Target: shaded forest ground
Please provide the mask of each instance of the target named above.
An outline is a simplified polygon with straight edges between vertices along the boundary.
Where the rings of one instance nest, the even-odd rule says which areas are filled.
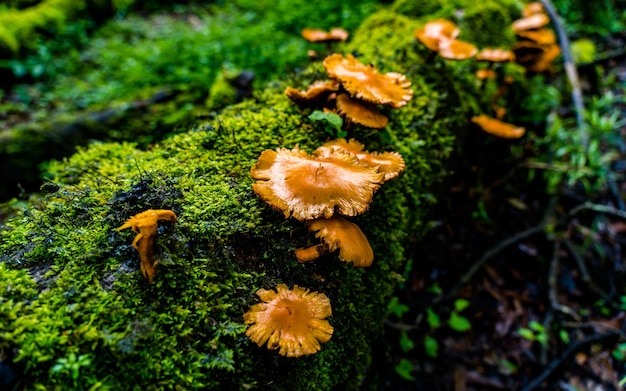
[[[461,148],[464,158],[447,184],[449,197],[442,200],[433,212],[432,228],[422,242],[416,243],[396,298],[389,306],[386,339],[378,341],[380,352],[372,378],[383,379],[389,389],[424,390],[507,390],[514,389],[617,390],[626,373],[626,305],[624,252],[626,224],[624,160],[626,60],[622,50],[626,38],[623,34],[592,35],[599,54],[578,67],[585,87],[588,127],[594,141],[587,149],[578,145],[580,129],[576,126],[563,69],[558,65],[554,74],[540,77],[550,79],[555,95],[553,104],[558,108],[544,123],[544,128],[529,129],[528,135],[519,141],[496,140],[477,131],[466,138]],[[229,65],[253,69],[259,82],[276,76],[261,65],[262,51],[244,54],[255,61],[246,64],[241,58],[229,57],[185,75],[168,75],[168,64],[152,63],[152,69],[131,66],[128,81],[138,90],[125,95],[115,89],[126,88],[115,83],[92,89],[106,78],[106,71],[95,80],[77,78],[69,73],[56,81],[60,86],[75,84],[77,88],[47,92],[38,75],[43,57],[51,70],[61,75],[64,64],[56,61],[54,52],[41,51],[20,61],[4,62],[27,81],[2,95],[3,109],[2,126],[6,128],[52,116],[62,117],[67,111],[89,109],[97,111],[116,103],[143,100],[158,93],[144,76],[150,73],[168,78],[177,95],[204,104],[212,84]],[[144,127],[151,131],[138,141],[145,146],[175,129],[198,113],[198,104],[188,104],[162,118],[167,109],[158,107],[131,127]],[[174,30],[178,19],[190,20],[191,13],[178,9],[172,18],[146,19],[146,32],[152,23]],[[107,51],[104,38],[92,51],[71,53],[88,67],[94,57]],[[303,64],[288,55],[270,65],[283,70]],[[347,21],[351,26],[375,6],[367,3]],[[303,52],[305,45],[289,40],[283,53]],[[124,22],[117,26],[119,39],[136,27]],[[3,204],[7,213],[23,205],[19,198]],[[201,80],[208,84],[200,95],[192,86]],[[332,27],[342,20],[324,20],[320,27]],[[586,29],[571,27],[568,32],[582,36]],[[166,43],[159,43],[161,51],[170,50]],[[118,72],[111,57],[111,73]],[[146,49],[145,57],[155,54]],[[251,23],[243,18],[236,23]],[[188,61],[202,60],[191,56]]]

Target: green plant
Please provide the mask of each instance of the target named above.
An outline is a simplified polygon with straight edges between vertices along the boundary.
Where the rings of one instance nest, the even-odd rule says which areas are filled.
[[[542,324],[536,321],[530,321],[527,328],[519,328],[518,332],[520,336],[526,339],[535,342],[539,342],[543,346],[547,346],[549,338],[545,328]]]
[[[324,131],[333,137],[338,138],[346,137],[347,133],[346,131],[342,130],[343,120],[340,116],[334,113],[330,112],[326,112],[319,110],[315,110],[307,117],[313,121],[317,121],[322,124]]]
[[[564,186],[570,187],[580,183],[588,194],[601,189],[609,181],[615,179],[610,164],[618,158],[616,151],[622,143],[620,134],[616,130],[624,124],[624,120],[620,118],[620,113],[613,108],[620,97],[608,93],[602,97],[592,99],[585,113],[586,124],[581,128],[576,126],[573,119],[563,119],[556,115],[552,115],[545,136],[536,142],[541,152],[538,157],[527,163],[527,167],[544,170],[544,175],[548,192],[553,194]]]
[[[57,373],[68,376],[72,379],[74,386],[76,386],[79,375],[80,369],[83,367],[90,367],[92,360],[92,354],[87,354],[77,355],[71,351],[67,358],[61,358],[57,360],[56,364],[52,366],[51,371],[53,373]]]

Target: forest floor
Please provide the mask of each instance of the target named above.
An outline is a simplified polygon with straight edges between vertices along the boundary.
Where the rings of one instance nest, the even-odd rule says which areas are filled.
[[[552,192],[547,192],[544,177],[529,175],[531,155],[536,148],[531,139],[524,139],[518,147],[521,152],[512,158],[506,156],[511,150],[507,142],[488,143],[487,151],[477,147],[486,140],[470,141],[464,148],[468,156],[448,184],[450,197],[439,205],[429,233],[413,250],[413,262],[404,284],[398,291],[398,303],[392,303],[387,321],[387,348],[391,347],[391,362],[386,365],[398,375],[386,383],[390,390],[620,390],[626,373],[626,296],[623,289],[626,273],[626,209],[624,205],[626,163],[623,145],[626,123],[620,119],[613,128],[617,143],[600,143],[601,154],[614,156],[603,175],[606,181],[591,192],[579,182],[564,184]],[[578,68],[583,81],[590,75],[585,73],[599,71],[603,79],[615,81],[600,94],[611,97],[612,115],[625,119],[626,57],[622,54],[594,67]]]

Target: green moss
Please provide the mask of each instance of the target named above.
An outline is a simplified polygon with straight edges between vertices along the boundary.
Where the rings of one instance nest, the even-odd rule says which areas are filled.
[[[515,40],[515,36],[511,27],[512,18],[511,17],[517,9],[515,6],[516,0],[501,1],[466,1],[467,5],[464,9],[463,16],[459,22],[462,33],[461,38],[468,41],[481,48],[488,47],[511,47]]]
[[[300,222],[284,219],[282,213],[272,210],[252,192],[249,171],[263,150],[298,146],[310,152],[326,140],[325,131],[283,95],[283,82],[258,92],[253,99],[212,114],[185,133],[176,134],[145,151],[132,144],[93,144],[64,161],[48,164],[48,174],[56,187],[0,230],[0,277],[9,272],[18,286],[9,300],[22,304],[2,307],[1,352],[18,351],[13,363],[24,375],[30,389],[58,386],[68,389],[219,389],[270,388],[278,390],[331,389],[357,389],[370,369],[374,342],[382,333],[382,320],[405,261],[405,249],[422,234],[430,207],[440,192],[437,186],[446,172],[456,139],[467,127],[468,107],[465,103],[476,90],[464,87],[473,71],[472,67],[425,61],[410,33],[416,22],[404,16],[382,11],[364,22],[347,48],[384,71],[404,72],[411,81],[415,96],[404,109],[386,110],[391,123],[381,132],[354,126],[349,132],[370,150],[400,152],[408,163],[405,172],[378,190],[367,213],[353,218],[370,240],[377,258],[368,269],[356,269],[331,254],[309,264],[299,264],[291,252],[313,239]],[[256,301],[255,290],[282,284],[303,286],[329,295],[333,308],[334,337],[316,355],[289,360],[254,344],[246,338],[241,315]],[[160,226],[155,245],[162,261],[154,285],[147,285],[138,269],[138,255],[131,245],[133,232],[114,230],[131,216],[149,208],[175,210],[178,222]],[[316,79],[318,64],[300,74],[296,84],[304,85]]]

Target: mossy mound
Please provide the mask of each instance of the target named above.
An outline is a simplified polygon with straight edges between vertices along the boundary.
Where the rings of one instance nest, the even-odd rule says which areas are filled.
[[[383,185],[367,213],[353,219],[370,239],[376,258],[372,266],[361,270],[339,261],[335,253],[308,264],[298,264],[292,250],[314,240],[301,223],[284,219],[281,213],[271,209],[252,192],[249,171],[263,150],[297,145],[310,152],[328,138],[320,126],[282,94],[286,84],[280,83],[254,95],[254,99],[226,108],[184,133],[178,134],[149,149],[140,151],[131,144],[93,144],[65,161],[49,164],[48,194],[0,230],[0,318],[0,352],[5,364],[31,389],[226,389],[267,388],[280,390],[323,389],[355,389],[376,381],[369,377],[373,348],[381,333],[383,317],[405,261],[405,248],[423,232],[429,208],[440,193],[437,184],[445,176],[456,138],[466,130],[471,109],[466,103],[478,97],[472,66],[426,61],[418,44],[409,39],[418,22],[400,15],[384,12],[373,15],[357,32],[349,49],[384,72],[403,72],[413,84],[414,98],[402,109],[385,111],[391,123],[382,132],[352,126],[350,137],[360,140],[371,151],[393,150],[403,154],[407,168],[399,177]],[[305,287],[328,294],[334,311],[330,321],[336,331],[318,354],[291,360],[257,346],[246,337],[242,314],[258,300],[254,293],[260,288],[271,288],[280,283]],[[174,224],[161,224],[156,244],[161,261],[155,283],[149,286],[141,276],[131,231],[115,231],[130,216],[147,209],[173,209],[180,219]],[[299,74],[296,83],[305,84],[321,74],[319,64]]]

